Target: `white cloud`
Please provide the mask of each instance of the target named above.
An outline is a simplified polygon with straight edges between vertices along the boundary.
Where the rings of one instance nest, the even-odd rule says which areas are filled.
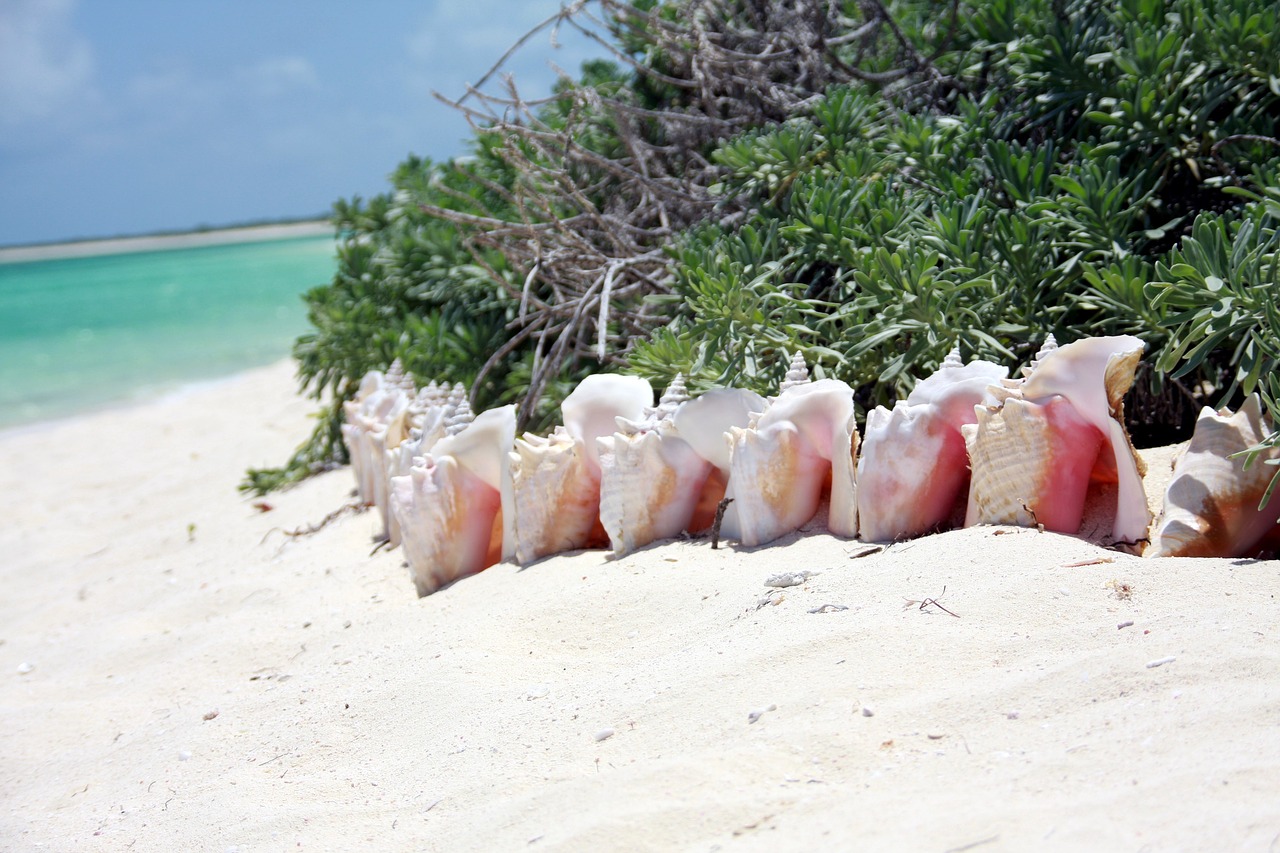
[[[11,0],[0,5],[0,125],[19,128],[59,122],[68,118],[96,97],[93,87],[94,61],[90,42],[71,28],[70,20],[74,0]]]
[[[302,90],[314,90],[319,88],[319,78],[313,65],[306,59],[299,57],[277,57],[260,62],[251,67],[237,70],[234,75],[234,83],[257,96],[268,98],[275,98]]]

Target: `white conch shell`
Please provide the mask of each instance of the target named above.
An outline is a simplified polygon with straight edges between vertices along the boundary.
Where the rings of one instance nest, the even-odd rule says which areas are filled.
[[[1260,454],[1246,470],[1243,457],[1230,457],[1259,443],[1272,431],[1255,393],[1233,416],[1227,409],[1218,412],[1206,407],[1200,413],[1189,445],[1176,462],[1147,556],[1237,557],[1250,555],[1267,539],[1280,546],[1280,492],[1273,494],[1268,504],[1259,511],[1259,504],[1277,467],[1265,461],[1280,459],[1280,447]]]
[[[762,397],[744,389],[715,389],[673,408],[661,404],[650,419],[641,424],[619,422],[620,431],[597,440],[602,467],[600,519],[615,554],[621,556],[658,539],[669,538],[686,531],[695,532],[712,524],[719,500],[724,496],[730,459],[724,435],[732,427],[746,425],[753,411],[763,411],[768,405]],[[683,381],[675,393],[669,387],[662,400],[669,403],[683,394]]]
[[[683,440],[687,441],[700,456],[728,476],[731,463],[730,445],[726,436],[732,427],[745,425],[768,409],[769,402],[758,394],[744,389],[722,388],[709,390],[681,407],[673,416],[673,424]]]
[[[381,398],[384,385],[384,375],[381,371],[371,370],[363,376],[355,396],[350,400],[343,403],[344,421],[340,429],[348,454],[356,482],[357,492],[363,503],[371,502],[373,488],[372,481],[364,470],[364,458],[360,448],[361,436],[364,431],[358,419],[364,413],[369,413]]]
[[[438,386],[433,382],[426,388],[421,390],[409,408],[408,420],[409,436],[393,449],[387,449],[385,457],[385,479],[387,483],[388,498],[381,501],[375,500],[381,512],[389,547],[397,547],[401,540],[399,519],[391,508],[389,496],[391,478],[409,474],[416,458],[424,457],[441,440],[448,435],[458,433],[474,419],[465,396],[463,384]]]
[[[378,509],[383,526],[382,535],[386,535],[389,511],[389,482],[388,467],[389,457],[409,435],[409,419],[411,398],[402,389],[396,388],[390,391],[392,405],[381,421],[366,424],[361,440],[360,448],[363,459],[362,469],[372,490],[369,502]]]
[[[946,523],[969,481],[969,460],[961,426],[976,423],[975,405],[994,401],[988,389],[1007,377],[1008,369],[990,362],[976,361],[964,366],[957,350],[953,350],[934,374],[918,383],[905,400],[899,400],[891,411],[879,405],[868,414],[857,465],[859,535],[867,541],[889,541],[921,535]]]
[[[826,483],[830,481],[829,531],[837,535],[851,537],[857,534],[857,509],[854,458],[858,444],[852,389],[843,381],[827,379],[794,386],[782,393],[752,427],[730,429],[730,475],[726,495],[734,501],[726,510],[721,531],[748,547],[763,544],[798,528],[816,514]]]
[[[602,546],[608,541],[599,521],[601,471],[597,438],[614,433],[620,420],[633,421],[641,419],[654,398],[651,386],[643,378],[613,374],[599,374],[586,377],[560,405],[565,424],[546,438],[528,435],[519,440],[510,458],[514,488],[514,560],[523,565],[547,555],[585,547]]]
[[[970,455],[972,475],[966,525],[981,523],[1043,524],[1048,529],[1068,533],[1078,533],[1090,479],[1117,483],[1117,500],[1111,536],[1117,541],[1136,542],[1145,539],[1150,520],[1142,484],[1142,467],[1123,427],[1122,397],[1130,386],[1145,345],[1135,336],[1086,338],[1039,354],[1035,367],[1024,380],[1008,382],[996,394],[1004,400],[1000,406],[978,406],[976,424],[962,427]]]
[[[391,505],[400,523],[403,548],[419,595],[424,596],[457,579],[482,570],[504,558],[513,540],[513,500],[510,470],[505,460],[515,436],[515,407],[510,405],[484,412],[458,434],[442,438],[429,453],[418,459],[408,475],[393,478],[391,484]]]
[[[407,432],[404,421],[412,396],[403,386],[405,376],[397,371],[390,379],[377,371],[371,371],[363,378],[356,398],[343,404],[346,422],[341,429],[351,462],[359,496],[364,503],[373,504],[385,493],[380,491],[384,486],[385,451],[391,439],[396,445]]]

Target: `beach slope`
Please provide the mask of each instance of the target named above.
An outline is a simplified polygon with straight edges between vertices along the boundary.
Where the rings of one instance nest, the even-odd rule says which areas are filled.
[[[344,469],[258,503],[234,490],[245,467],[281,461],[308,429],[309,403],[293,397],[292,365],[284,363],[163,401],[0,435],[0,756],[0,846],[7,850],[817,850],[1275,849],[1280,828],[1280,561],[1139,559],[1063,536],[990,526],[927,537],[863,557],[861,545],[810,532],[749,552],[694,541],[660,544],[617,561],[595,552],[559,556],[520,570],[504,564],[420,601],[396,552],[371,553],[374,517],[349,512],[311,536],[288,536],[345,504],[353,481]],[[799,586],[769,588],[765,579],[782,570],[813,573]]]

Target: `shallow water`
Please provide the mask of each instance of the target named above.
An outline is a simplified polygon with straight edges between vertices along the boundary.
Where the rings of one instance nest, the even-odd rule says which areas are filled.
[[[334,240],[326,236],[18,263],[0,264],[0,426],[23,424],[156,395],[194,381],[224,376],[286,357],[294,338],[307,328],[302,293],[331,279],[336,265]]]

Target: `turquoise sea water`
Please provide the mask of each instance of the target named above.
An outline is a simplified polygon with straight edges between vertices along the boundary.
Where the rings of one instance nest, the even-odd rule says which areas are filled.
[[[145,398],[194,381],[221,377],[287,356],[293,339],[307,327],[301,293],[331,280],[336,264],[332,237],[305,237],[292,239],[19,263],[0,264],[0,427],[64,416],[114,403]]]

